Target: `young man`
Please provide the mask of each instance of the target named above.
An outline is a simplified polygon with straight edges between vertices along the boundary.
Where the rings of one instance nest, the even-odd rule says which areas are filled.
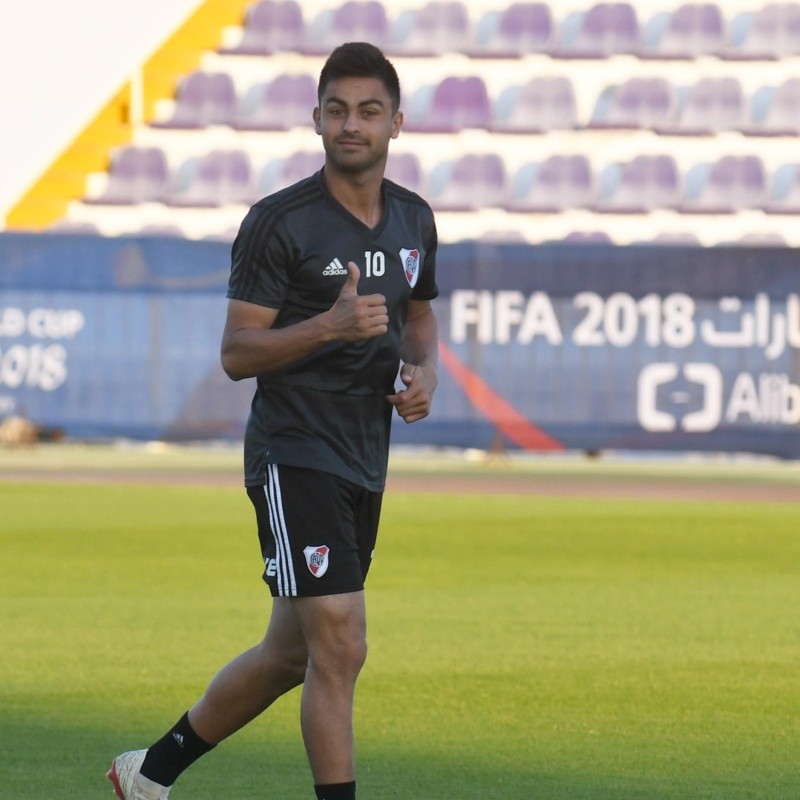
[[[432,212],[421,198],[383,178],[390,140],[398,137],[402,124],[398,75],[379,49],[363,42],[337,47],[322,69],[313,120],[326,152],[322,171],[259,202],[248,212],[233,247],[228,314],[220,347],[224,370],[234,380],[257,376],[257,387],[245,437],[245,484],[255,509],[267,583],[274,598],[267,634],[260,644],[238,656],[216,675],[199,701],[151,748],[118,755],[108,775],[120,800],[164,800],[177,777],[199,757],[267,709],[278,697],[302,683],[301,728],[318,800],[355,800],[353,701],[355,682],[366,657],[364,582],[374,550],[387,465],[390,423],[394,410],[408,424],[427,417],[436,385],[437,325],[429,302],[437,295],[435,276],[436,232]],[[402,388],[393,387],[399,367]]]

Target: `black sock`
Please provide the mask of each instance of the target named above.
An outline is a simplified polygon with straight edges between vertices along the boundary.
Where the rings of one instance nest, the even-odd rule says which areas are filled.
[[[140,771],[143,776],[163,786],[171,786],[182,772],[202,756],[214,747],[203,740],[194,732],[189,723],[187,711],[171,730],[149,748]]]
[[[345,783],[321,785],[315,785],[314,789],[318,800],[355,800],[356,796],[356,781]]]

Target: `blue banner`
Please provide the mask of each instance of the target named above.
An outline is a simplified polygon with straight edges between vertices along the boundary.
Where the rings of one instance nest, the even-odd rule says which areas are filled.
[[[395,424],[395,443],[555,450],[645,449],[747,451],[793,458],[800,456],[800,255],[786,248],[710,248],[590,245],[494,245],[473,243],[440,246],[438,276],[441,296],[435,303],[442,339],[440,384],[431,418],[415,425]],[[0,233],[0,417],[17,414],[76,438],[160,438],[173,439],[241,438],[255,382],[232,383],[219,367],[219,341],[224,321],[230,245],[162,238],[118,238]]]

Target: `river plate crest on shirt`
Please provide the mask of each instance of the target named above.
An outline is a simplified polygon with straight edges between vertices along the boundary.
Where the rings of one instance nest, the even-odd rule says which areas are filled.
[[[417,249],[409,249],[401,248],[400,255],[406,278],[411,288],[415,287],[419,276],[420,260],[420,251]]]

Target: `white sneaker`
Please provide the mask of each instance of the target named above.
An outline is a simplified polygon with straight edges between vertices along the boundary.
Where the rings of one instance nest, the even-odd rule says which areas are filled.
[[[112,782],[115,793],[120,800],[167,800],[170,789],[154,782],[140,774],[140,769],[148,750],[139,750],[123,753],[115,758],[107,775],[108,779]]]

